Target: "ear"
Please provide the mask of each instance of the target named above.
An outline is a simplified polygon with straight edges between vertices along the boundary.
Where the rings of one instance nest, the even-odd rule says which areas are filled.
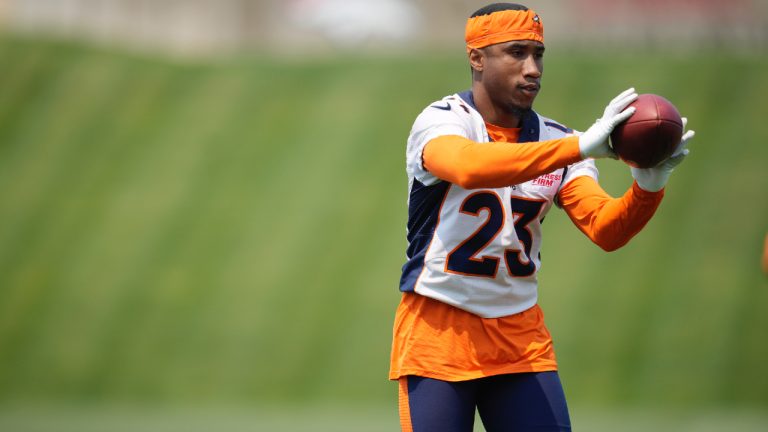
[[[469,63],[473,70],[478,72],[482,72],[484,67],[484,59],[485,57],[484,52],[479,49],[471,48],[468,53]]]

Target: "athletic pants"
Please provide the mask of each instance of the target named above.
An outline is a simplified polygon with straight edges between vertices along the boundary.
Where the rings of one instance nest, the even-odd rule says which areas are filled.
[[[487,432],[530,432],[571,431],[569,415],[560,379],[556,371],[542,372],[506,374],[466,381],[450,382],[416,376],[406,376],[399,379],[399,403],[401,427],[404,432],[472,432],[476,407]]]

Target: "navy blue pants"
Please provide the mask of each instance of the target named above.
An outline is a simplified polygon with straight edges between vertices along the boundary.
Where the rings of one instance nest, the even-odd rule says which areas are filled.
[[[400,409],[401,425],[404,431],[425,432],[472,432],[476,408],[487,432],[531,431],[542,432],[571,430],[569,415],[561,383],[557,371],[507,374],[466,381],[450,382],[415,376],[400,377]]]

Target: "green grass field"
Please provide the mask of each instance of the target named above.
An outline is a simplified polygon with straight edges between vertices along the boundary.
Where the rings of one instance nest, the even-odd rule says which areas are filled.
[[[83,408],[58,408],[95,405],[285,407],[232,416],[248,430],[279,430],[276,426],[252,426],[258,417],[285,430],[345,430],[390,430],[396,426],[396,387],[386,380],[391,323],[398,299],[397,282],[405,251],[406,184],[403,146],[414,117],[431,101],[469,86],[469,72],[461,54],[292,61],[254,56],[212,62],[178,62],[75,45],[0,37],[0,430],[87,430]],[[605,254],[580,234],[561,211],[553,210],[546,222],[540,299],[554,337],[566,393],[589,430],[616,430],[627,409],[645,430],[710,430],[700,426],[745,422],[743,430],[761,430],[768,425],[768,277],[759,271],[759,256],[768,225],[768,109],[768,59],[703,55],[582,54],[550,49],[538,111],[580,130],[588,127],[610,98],[631,84],[641,92],[660,93],[675,103],[697,132],[691,155],[673,176],[659,213],[636,239],[621,251]],[[175,415],[172,408],[157,424],[122,422],[122,411],[96,416],[102,421],[137,425],[128,430],[189,430],[205,423],[202,413]],[[599,162],[602,184],[613,195],[622,194],[632,181],[627,168],[615,161]],[[358,410],[343,428],[334,415],[353,402],[369,408]],[[57,421],[48,425],[30,419],[40,406]]]
[[[396,408],[382,404],[376,406],[337,402],[333,404],[293,405],[244,406],[228,407],[204,405],[181,408],[158,408],[118,406],[94,407],[50,405],[44,406],[0,409],[0,430],[22,432],[202,432],[218,431],[239,432],[265,432],[278,431],[301,432],[387,432],[399,430]],[[598,409],[571,407],[573,430],[595,432],[646,432],[650,431],[699,432],[737,431],[742,432],[763,432],[768,424],[768,415],[764,411],[721,409],[696,410]],[[475,432],[484,431],[478,417],[475,423]]]

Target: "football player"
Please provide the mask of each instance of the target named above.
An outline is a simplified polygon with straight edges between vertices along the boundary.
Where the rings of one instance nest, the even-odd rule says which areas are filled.
[[[622,246],[643,228],[659,206],[669,174],[687,155],[686,143],[694,134],[687,131],[673,156],[655,168],[631,170],[635,181],[622,197],[612,198],[600,187],[594,158],[616,158],[607,141],[611,130],[634,113],[628,105],[638,97],[634,89],[625,90],[608,104],[601,118],[582,134],[531,110],[541,86],[544,53],[543,24],[540,15],[520,4],[496,3],[478,10],[468,19],[465,32],[466,48],[472,72],[471,90],[448,96],[427,106],[416,119],[407,142],[407,171],[409,182],[407,257],[400,280],[401,301],[396,313],[389,378],[399,381],[400,418],[403,431],[472,431],[476,408],[488,431],[570,431],[569,413],[558,373],[553,344],[537,302],[537,275],[541,266],[542,220],[554,204],[564,210],[575,225],[596,244],[609,252]]]

